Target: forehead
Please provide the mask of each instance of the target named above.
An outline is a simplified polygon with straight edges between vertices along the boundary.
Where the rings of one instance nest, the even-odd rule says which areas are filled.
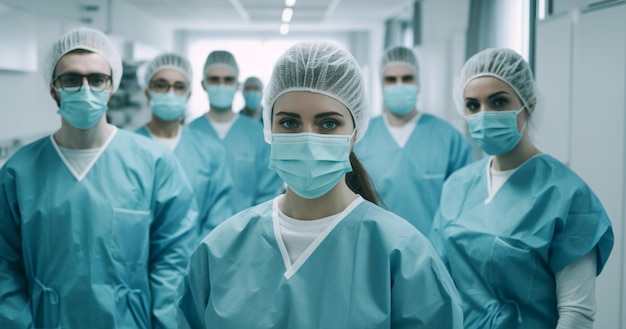
[[[152,81],[159,79],[161,79],[165,80],[169,82],[179,82],[177,81],[188,83],[188,82],[184,74],[180,71],[176,69],[172,68],[164,68],[159,70],[153,75],[153,76],[151,80]]]
[[[292,91],[279,96],[274,105],[273,113],[277,113],[281,111],[300,114],[303,120],[308,118],[311,119],[316,115],[320,113],[331,112],[337,112],[348,118],[352,118],[352,115],[345,105],[330,96],[318,93],[306,91]]]
[[[87,74],[98,73],[110,75],[111,73],[111,69],[106,59],[101,55],[97,53],[68,53],[60,58],[55,67],[54,76],[56,76],[67,73],[72,73]]]
[[[261,87],[258,83],[254,82],[248,82],[244,84],[244,89],[261,89]]]
[[[464,92],[464,98],[483,98],[493,94],[499,92],[505,91],[513,95],[516,95],[515,91],[505,82],[495,77],[489,76],[483,76],[470,80],[466,85]]]
[[[405,64],[399,63],[393,63],[388,65],[384,68],[383,75],[384,76],[396,76],[415,75],[414,69]]]
[[[209,70],[208,69],[205,75],[207,77],[215,76],[216,77],[234,77],[235,73],[233,69],[226,65],[214,65],[216,66],[212,66]]]

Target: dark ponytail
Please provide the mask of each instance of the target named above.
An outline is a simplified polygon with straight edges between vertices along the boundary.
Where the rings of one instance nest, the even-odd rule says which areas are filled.
[[[345,179],[348,186],[352,191],[362,196],[366,200],[378,205],[379,203],[379,198],[371,182],[370,178],[365,169],[360,162],[356,156],[353,152],[351,152],[349,158],[352,168],[352,172],[347,173]]]

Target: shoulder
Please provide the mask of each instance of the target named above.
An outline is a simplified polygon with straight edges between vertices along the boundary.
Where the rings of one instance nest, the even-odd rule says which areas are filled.
[[[221,223],[214,229],[201,242],[209,248],[218,252],[231,248],[239,248],[242,244],[246,242],[250,235],[259,237],[272,229],[272,215],[274,199],[272,199],[241,211],[235,214]]]
[[[462,136],[461,132],[450,123],[447,121],[439,117],[429,113],[423,113],[422,111],[420,121],[425,124],[429,125],[435,128],[439,132],[449,133],[455,135]]]
[[[48,155],[44,153],[48,150],[52,150],[51,136],[48,135],[24,146],[19,149],[6,161],[2,167],[5,170],[13,172],[14,171],[27,170],[38,163],[43,160],[45,160],[40,157]]]

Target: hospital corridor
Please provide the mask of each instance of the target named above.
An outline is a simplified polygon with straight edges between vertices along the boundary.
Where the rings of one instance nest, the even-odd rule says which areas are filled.
[[[75,329],[151,328],[398,329],[624,329],[626,323],[626,0],[0,0],[0,329],[54,328]]]

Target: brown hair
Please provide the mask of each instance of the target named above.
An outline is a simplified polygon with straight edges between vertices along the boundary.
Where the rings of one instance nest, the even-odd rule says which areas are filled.
[[[360,162],[355,154],[351,151],[349,158],[353,171],[346,174],[345,180],[349,188],[354,192],[362,196],[366,200],[378,205],[379,203],[379,198],[374,188],[370,178],[367,172]]]

